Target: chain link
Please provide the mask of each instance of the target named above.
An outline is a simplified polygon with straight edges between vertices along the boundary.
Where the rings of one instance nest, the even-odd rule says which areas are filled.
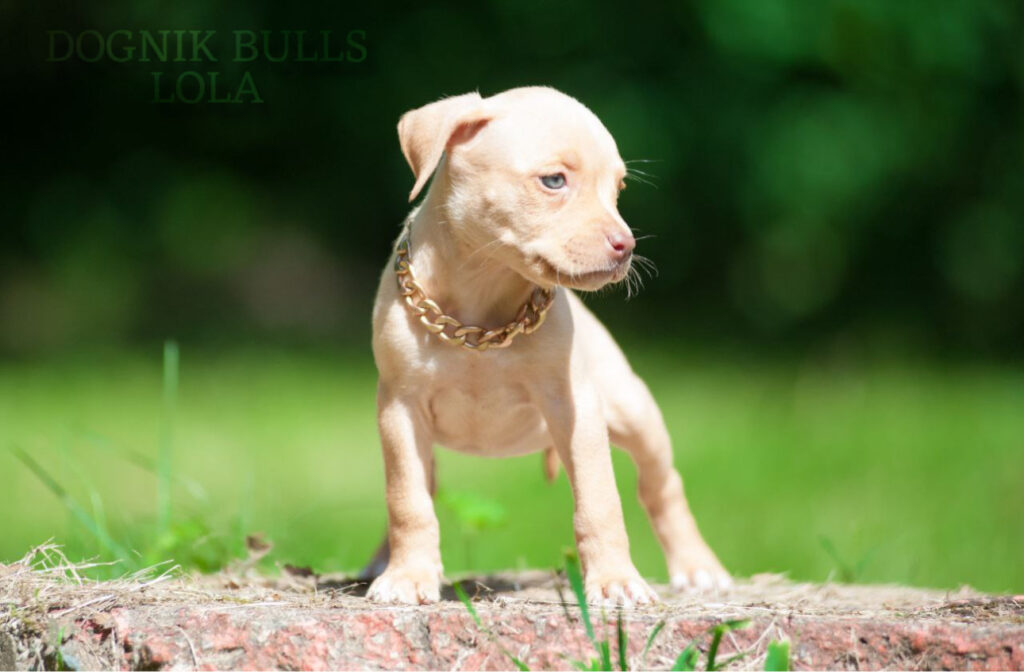
[[[535,288],[530,298],[519,310],[514,320],[502,327],[490,330],[477,326],[465,325],[455,318],[443,312],[439,305],[429,297],[415,278],[410,259],[409,231],[406,227],[396,247],[395,270],[401,294],[407,307],[425,328],[447,344],[478,352],[509,347],[520,333],[530,334],[537,330],[543,322],[554,298],[554,289]]]

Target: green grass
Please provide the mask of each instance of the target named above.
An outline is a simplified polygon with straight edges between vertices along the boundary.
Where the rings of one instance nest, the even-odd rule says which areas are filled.
[[[270,560],[310,565],[319,571],[354,570],[369,556],[385,529],[383,474],[375,426],[375,375],[369,352],[328,352],[297,349],[196,351],[182,345],[177,379],[163,377],[160,351],[82,354],[35,362],[0,363],[0,491],[4,508],[0,561],[10,561],[52,536],[73,556],[115,557],[80,520],[84,514],[120,545],[154,561],[162,553],[188,565],[211,568],[241,550],[244,533],[262,531],[276,544]],[[964,583],[991,591],[1024,590],[1024,487],[1024,370],[991,366],[899,361],[762,360],[703,351],[627,348],[663,407],[692,505],[707,539],[734,573],[787,572],[795,579],[885,581],[951,588]],[[544,481],[540,456],[487,461],[440,450],[440,485],[457,505],[438,506],[447,571],[554,566],[571,540],[572,499],[563,474],[553,486]],[[666,578],[660,552],[635,497],[634,471],[627,457],[616,452],[615,463],[635,560],[644,575]],[[486,525],[467,525],[457,507],[481,500],[494,501],[502,515],[488,513]],[[9,449],[22,450],[75,501],[76,514]]]
[[[628,672],[631,668],[628,653],[628,633],[622,608],[615,608],[615,639],[614,646],[604,626],[602,637],[598,637],[591,611],[593,606],[587,601],[582,570],[577,554],[574,549],[565,553],[564,575],[575,598],[575,603],[580,613],[579,619],[596,654],[586,659],[565,658],[574,668],[583,672],[595,672],[617,669],[622,672]],[[750,620],[727,620],[712,626],[705,634],[709,640],[704,669],[708,672],[715,672],[749,656],[755,650],[749,649],[735,652],[723,660],[718,657],[723,637],[730,632],[748,627]],[[523,661],[513,655],[501,642],[500,638],[484,623],[462,585],[457,581],[453,585],[456,594],[473,619],[478,629],[490,640],[497,645],[503,654],[520,670],[526,671],[530,669]],[[789,669],[789,641],[772,640],[768,644],[763,668],[767,671],[782,672]],[[699,638],[691,641],[676,658],[672,671],[691,672],[697,669],[701,652]],[[635,668],[646,669],[647,655],[667,622],[661,619],[649,632]],[[561,587],[556,584],[562,606],[569,621],[573,620],[568,601]],[[600,625],[607,626],[610,621],[607,609],[599,607]]]

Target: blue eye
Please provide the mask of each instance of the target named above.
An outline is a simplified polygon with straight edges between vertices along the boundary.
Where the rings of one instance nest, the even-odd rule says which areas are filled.
[[[540,179],[543,185],[548,189],[557,190],[566,186],[566,179],[564,174],[559,173],[557,174],[542,176]]]

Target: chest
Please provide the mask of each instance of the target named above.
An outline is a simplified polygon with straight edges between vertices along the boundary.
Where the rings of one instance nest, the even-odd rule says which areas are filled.
[[[439,367],[432,378],[425,404],[430,422],[437,442],[451,449],[480,455],[505,456],[526,453],[544,449],[546,429],[541,412],[535,403],[523,368],[504,362],[498,365],[481,359],[451,362]],[[467,353],[476,358],[477,353]]]

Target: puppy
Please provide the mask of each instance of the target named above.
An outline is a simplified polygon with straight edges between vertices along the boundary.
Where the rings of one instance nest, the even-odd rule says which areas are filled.
[[[433,507],[435,444],[477,456],[504,457],[548,450],[549,472],[555,456],[565,467],[575,499],[574,527],[588,601],[625,605],[649,603],[657,598],[633,565],[611,462],[609,441],[626,450],[637,463],[639,495],[664,551],[673,586],[727,586],[728,575],[701,536],[689,510],[662,415],[644,383],[633,372],[613,338],[571,290],[591,291],[626,278],[636,240],[615,207],[627,172],[613,138],[594,114],[575,99],[547,87],[516,88],[485,99],[474,93],[443,99],[405,114],[397,125],[401,149],[415,176],[410,202],[433,180],[421,205],[410,212],[380,284],[373,313],[373,349],[378,371],[378,418],[386,475],[389,537],[377,559],[384,568],[368,590],[370,600],[413,604],[438,601],[442,574],[438,524]]]

